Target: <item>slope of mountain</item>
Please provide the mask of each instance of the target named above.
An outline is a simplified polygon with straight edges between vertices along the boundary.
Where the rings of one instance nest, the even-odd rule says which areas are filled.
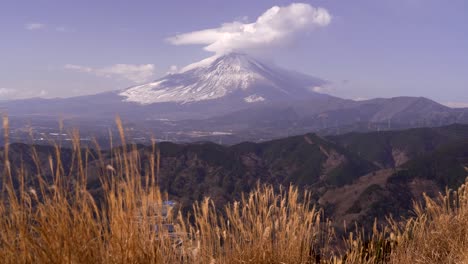
[[[408,215],[413,200],[419,201],[423,193],[436,198],[439,193],[443,193],[446,187],[455,188],[463,184],[468,174],[468,125],[452,125],[447,127],[429,128],[423,128],[398,131],[363,133],[354,133],[331,137],[327,138],[343,146],[350,151],[382,168],[358,179],[351,184],[328,191],[322,195],[319,201],[325,208],[329,208],[329,214],[334,215],[338,222],[347,221],[345,222],[357,221],[361,224],[371,226],[375,218],[382,220],[390,213],[395,217]]]
[[[330,140],[342,146],[363,158],[373,162],[380,167],[385,168],[391,168],[398,167],[410,160],[431,153],[450,142],[454,142],[468,140],[468,125],[455,124],[450,126],[429,128],[420,128],[398,131],[388,131],[365,133],[351,133],[326,137]]]
[[[403,168],[395,175],[396,181],[402,178],[409,180],[420,179],[427,182],[430,181],[442,188],[446,186],[450,188],[456,188],[464,183],[465,179],[468,174],[468,140],[465,140],[454,143],[443,145],[435,151],[409,161],[400,167]]]
[[[321,202],[334,210],[329,213],[336,216],[337,221],[356,221],[365,226],[372,226],[375,217],[382,221],[386,215],[392,214],[394,217],[407,216],[412,208],[412,201],[420,201],[423,194],[436,198],[440,193],[444,193],[447,187],[455,189],[465,182],[468,172],[468,139],[454,143],[448,143],[442,146],[435,151],[415,158],[404,164],[399,168],[390,170],[388,169],[375,172],[368,176],[361,177],[351,185],[338,188],[323,195]]]

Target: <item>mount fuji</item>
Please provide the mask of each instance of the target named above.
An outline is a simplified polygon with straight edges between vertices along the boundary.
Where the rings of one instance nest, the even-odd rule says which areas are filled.
[[[178,73],[168,75],[154,82],[133,87],[120,92],[119,95],[125,98],[124,101],[138,103],[144,105],[169,102],[185,104],[215,100],[229,101],[233,106],[246,103],[251,104],[262,102],[273,102],[297,100],[313,97],[323,96],[312,91],[313,87],[324,85],[326,82],[321,79],[289,71],[264,63],[245,54],[237,53],[229,53],[229,54],[211,57],[185,67]]]
[[[169,74],[155,81],[120,90],[91,95],[60,99],[29,99],[0,103],[0,110],[5,107],[11,115],[59,115],[67,117],[112,117],[118,114],[124,117],[149,120],[164,119],[178,120],[185,119],[203,119],[230,113],[255,106],[268,105],[278,103],[291,103],[298,100],[323,100],[332,96],[314,92],[312,88],[325,85],[326,81],[303,74],[283,69],[266,63],[242,53],[229,53],[208,58],[185,67],[176,73]]]
[[[149,83],[123,89],[92,95],[68,98],[52,99],[31,99],[0,102],[0,112],[6,112],[9,116],[36,121],[45,117],[49,120],[59,117],[69,120],[77,120],[96,127],[96,120],[110,122],[117,115],[136,124],[140,124],[147,130],[157,129],[172,133],[200,131],[227,131],[233,134],[250,135],[235,140],[264,139],[314,131],[326,131],[323,133],[340,133],[352,131],[360,131],[438,126],[456,123],[468,123],[468,109],[452,109],[424,97],[406,97],[380,98],[361,101],[348,100],[316,92],[316,88],[327,85],[327,81],[318,78],[284,69],[242,53],[231,53],[222,55],[217,55],[189,65],[176,72]]]

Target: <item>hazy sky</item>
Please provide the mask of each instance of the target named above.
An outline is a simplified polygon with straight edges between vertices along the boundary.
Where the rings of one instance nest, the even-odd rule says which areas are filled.
[[[255,53],[261,51],[278,65],[328,80],[332,83],[323,91],[342,97],[354,99],[406,95],[428,97],[443,103],[468,104],[468,0],[333,0],[301,1],[306,4],[291,8],[293,1],[255,0],[223,1],[219,0],[123,1],[55,0],[1,0],[0,8],[0,100],[24,97],[66,97],[124,88],[159,77],[182,66],[226,50],[237,49]],[[276,10],[275,5],[282,7]]]

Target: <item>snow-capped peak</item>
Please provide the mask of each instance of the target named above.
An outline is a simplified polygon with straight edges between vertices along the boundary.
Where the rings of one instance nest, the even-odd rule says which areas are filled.
[[[253,65],[259,66],[261,64],[257,60],[243,53],[232,52],[232,53],[225,54],[221,55],[219,54],[209,57],[198,62],[193,63],[186,66],[179,71],[179,73],[184,73],[196,69],[205,69],[210,67],[214,65],[217,67],[228,67],[232,69],[238,69],[236,70],[247,69],[251,69]]]
[[[263,63],[244,54],[236,53],[231,53],[223,55],[217,55],[189,65],[181,69],[178,73],[170,74],[154,82],[129,88],[118,94],[125,97],[124,101],[136,102],[142,104],[147,104],[168,102],[185,103],[219,99],[227,97],[235,97],[241,102],[250,103],[281,99],[288,97],[295,97],[305,93],[312,94],[306,88],[323,81],[313,78],[308,79],[312,82],[305,85],[303,78],[295,79],[297,76],[290,72],[267,66]],[[299,87],[299,95],[297,90]]]
[[[220,55],[216,55],[209,57],[200,61],[190,64],[182,68],[178,73],[183,73],[194,69],[201,68],[206,68],[210,66],[214,61],[220,57]]]

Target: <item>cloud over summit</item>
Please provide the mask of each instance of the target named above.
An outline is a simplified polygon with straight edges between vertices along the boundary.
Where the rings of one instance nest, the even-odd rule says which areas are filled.
[[[287,6],[275,6],[267,10],[252,23],[246,23],[239,21],[228,23],[224,23],[220,27],[191,32],[177,35],[168,39],[169,42],[175,45],[206,45],[203,49],[218,53],[258,49],[280,44],[293,38],[297,35],[318,27],[326,27],[331,21],[331,15],[325,8],[317,8],[305,3],[294,3]]]

